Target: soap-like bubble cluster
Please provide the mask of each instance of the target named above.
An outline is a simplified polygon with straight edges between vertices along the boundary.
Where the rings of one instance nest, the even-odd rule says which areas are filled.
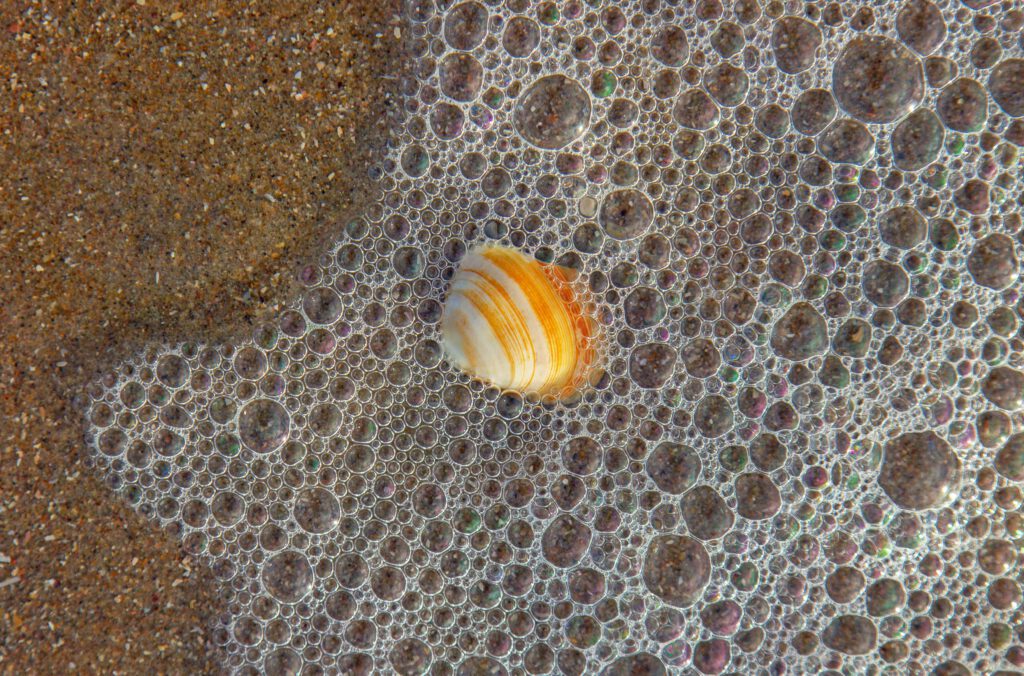
[[[177,535],[221,580],[230,601],[213,635],[233,673],[563,674],[766,673],[987,673],[1024,666],[1019,553],[1024,536],[1024,343],[1021,331],[1021,147],[1024,143],[1024,11],[1013,3],[976,0],[900,0],[884,3],[761,0],[409,1],[406,28],[413,74],[403,81],[405,121],[381,173],[383,195],[303,277],[303,298],[241,345],[185,344],[144,352],[92,387],[91,422],[97,462],[114,490]],[[553,404],[478,383],[446,362],[438,329],[449,281],[469,248],[498,243],[578,271],[606,338],[603,377],[579,398]]]

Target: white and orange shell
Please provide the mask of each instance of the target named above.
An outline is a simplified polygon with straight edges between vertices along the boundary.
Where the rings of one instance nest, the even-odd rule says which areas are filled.
[[[442,341],[449,360],[470,375],[500,388],[557,399],[565,399],[579,392],[594,377],[599,350],[597,324],[591,317],[587,306],[571,286],[576,272],[560,266],[541,263],[512,249],[498,246],[481,246],[469,252],[453,277],[441,321]]]

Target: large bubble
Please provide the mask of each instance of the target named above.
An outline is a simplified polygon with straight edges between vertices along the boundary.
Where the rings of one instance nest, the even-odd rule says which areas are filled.
[[[915,510],[931,509],[942,505],[954,498],[958,489],[961,475],[961,462],[949,444],[933,432],[906,432],[886,443],[882,465],[878,478],[878,483],[893,502],[904,509]]]
[[[590,124],[591,104],[589,96],[577,81],[561,75],[551,75],[537,80],[524,91],[516,105],[514,118],[516,128],[523,137],[532,144],[543,149],[558,149],[570,144],[584,134]]]
[[[242,441],[246,446],[259,453],[266,453],[276,449],[283,445],[288,436],[290,421],[289,415],[283,406],[274,400],[264,399],[258,399],[245,405],[241,410],[238,420],[239,435]]]
[[[698,600],[711,575],[711,564],[705,548],[698,541],[686,536],[661,535],[655,537],[649,545],[644,559],[643,572],[644,582],[648,589],[668,604],[679,607],[689,606]]]
[[[885,123],[894,121],[906,114],[923,99],[924,83],[921,65],[917,58],[899,42],[877,35],[865,35],[850,40],[839,55],[832,70],[832,87],[841,107],[856,119],[871,123]]]

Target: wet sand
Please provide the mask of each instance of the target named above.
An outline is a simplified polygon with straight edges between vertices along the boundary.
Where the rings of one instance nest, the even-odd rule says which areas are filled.
[[[80,410],[72,401],[97,374],[151,342],[227,339],[272,313],[294,293],[294,272],[374,196],[368,173],[396,106],[394,74],[401,40],[397,3],[352,0],[315,7],[300,1],[252,3],[208,2],[182,4],[136,0],[114,3],[57,3],[42,9],[29,2],[3,3],[0,14],[0,413],[0,673],[217,673],[216,653],[207,645],[209,620],[222,609],[208,572],[182,552],[177,541],[119,502],[89,467]]]

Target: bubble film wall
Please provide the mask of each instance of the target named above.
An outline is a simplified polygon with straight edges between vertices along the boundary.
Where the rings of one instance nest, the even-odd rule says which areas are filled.
[[[1021,331],[1021,146],[1024,142],[1024,8],[1010,1],[910,0],[889,3],[674,0],[561,2],[412,0],[405,22],[413,75],[404,81],[403,126],[380,173],[383,194],[301,278],[307,289],[293,307],[237,345],[191,343],[147,349],[94,386],[89,416],[96,463],[114,489],[213,568],[228,597],[228,612],[212,630],[232,673],[305,674],[992,673],[1024,666],[1019,556],[1024,536],[1024,344]],[[522,395],[477,382],[446,359],[440,328],[450,281],[467,253],[487,242],[571,269],[603,338],[597,382],[565,400]]]

